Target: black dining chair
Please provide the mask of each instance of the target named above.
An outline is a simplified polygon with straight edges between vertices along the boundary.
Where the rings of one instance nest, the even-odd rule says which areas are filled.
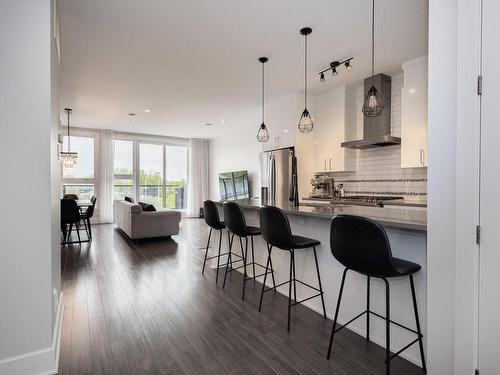
[[[319,268],[316,251],[316,246],[320,245],[320,241],[305,237],[292,234],[288,218],[282,209],[275,207],[268,206],[260,208],[260,219],[262,234],[268,245],[268,259],[259,304],[259,311],[261,311],[263,297],[265,292],[272,290],[281,285],[289,284],[288,303],[288,316],[287,331],[290,332],[291,311],[291,307],[299,304],[316,297],[320,297],[322,305],[324,318],[326,318],[326,312]],[[290,266],[289,279],[273,288],[265,289],[265,283],[269,264],[271,264],[271,254],[274,247],[290,252]],[[314,256],[318,281],[318,288],[308,284],[296,278],[295,265],[295,251],[299,249],[312,249]],[[297,282],[318,292],[319,293],[299,301],[297,299]],[[293,286],[293,297],[294,301],[292,304],[292,284]]]
[[[218,278],[220,263],[220,257],[224,255],[228,255],[229,257],[229,252],[221,253],[221,249],[223,233],[223,230],[226,229],[225,223],[220,220],[218,209],[214,201],[209,200],[205,200],[203,204],[204,219],[206,224],[210,227],[209,234],[206,247],[204,259],[202,270],[202,275],[205,269],[206,261],[212,259],[217,258],[216,283],[218,282]],[[208,254],[212,232],[214,230],[219,231],[219,237],[218,250],[217,255],[215,255],[208,257]],[[230,243],[230,234],[228,231],[228,240]],[[232,259],[229,259],[231,263],[232,266]],[[237,256],[237,254],[232,254]]]
[[[335,259],[345,267],[342,278],[328,350],[327,358],[330,358],[334,336],[337,332],[366,313],[366,339],[369,340],[370,334],[370,314],[386,321],[386,345],[385,352],[386,374],[390,374],[390,361],[409,347],[418,342],[419,346],[422,366],[424,373],[426,368],[423,345],[423,336],[421,332],[414,284],[413,275],[421,269],[420,265],[409,261],[393,257],[389,240],[383,227],[375,221],[362,217],[346,215],[340,215],[333,218],[330,231],[331,251]],[[346,276],[349,269],[367,277],[367,306],[366,310],[338,328],[336,327]],[[404,326],[391,320],[390,313],[390,286],[388,279],[397,277],[409,277],[415,318],[416,330]],[[386,302],[386,315],[383,316],[370,310],[370,277],[382,279],[385,284]],[[396,353],[391,355],[390,348],[390,323],[392,323],[417,335],[417,338]]]
[[[264,269],[265,267],[255,261],[254,248],[254,237],[261,234],[260,228],[255,226],[248,226],[243,213],[239,205],[234,202],[224,202],[224,221],[227,228],[231,235],[229,243],[229,252],[226,264],[226,268],[224,278],[223,287],[225,287],[226,280],[228,272],[243,268],[243,281],[242,298],[244,301],[246,282],[253,279],[254,281],[258,277],[265,276],[265,273],[257,275],[256,270],[256,266]],[[233,255],[232,248],[235,235],[238,237],[242,254],[243,265],[238,267],[229,269],[230,261]],[[251,263],[248,262],[248,238],[250,238],[251,246]],[[252,277],[248,277],[247,266],[252,266]],[[273,276],[273,283],[274,281],[274,273],[271,264],[271,272]],[[245,247],[243,247],[243,237],[245,240]]]
[[[73,226],[75,225],[78,238],[78,243],[82,244],[79,231],[79,224],[81,219],[80,212],[77,202],[73,199],[61,199],[61,214],[60,212],[61,228],[64,239],[64,243],[69,243],[70,238]]]
[[[91,205],[87,207],[87,209],[81,212],[80,216],[84,224],[88,237],[89,240],[92,240],[92,232],[90,220],[93,216],[94,215],[97,198],[94,195],[91,199]]]
[[[65,194],[63,197],[63,199],[67,199],[78,200],[78,195],[74,194]]]

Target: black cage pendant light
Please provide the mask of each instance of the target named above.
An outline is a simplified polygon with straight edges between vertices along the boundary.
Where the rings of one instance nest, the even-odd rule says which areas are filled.
[[[307,108],[307,56],[308,58],[307,51],[308,53],[307,46],[307,36],[312,33],[312,28],[306,27],[300,30],[300,34],[304,35],[305,42],[305,46],[304,75],[304,95],[305,107],[303,111],[298,124],[298,128],[301,133],[309,133],[313,130],[314,126],[313,120]]]
[[[381,96],[379,92],[375,86],[372,86],[369,90],[366,96],[362,109],[363,114],[367,117],[375,117],[380,116],[384,109],[384,104]],[[374,48],[375,40],[374,36],[375,26],[375,0],[372,0],[372,50],[371,75],[374,76]]]
[[[258,59],[262,64],[262,122],[260,126],[259,130],[257,134],[257,140],[260,142],[267,142],[269,139],[269,133],[266,126],[264,122],[264,115],[265,95],[264,97],[265,91],[265,73],[264,64],[268,61],[268,57],[261,57]]]
[[[68,142],[67,151],[61,151],[59,154],[59,160],[64,167],[67,168],[74,168],[76,165],[78,154],[75,152],[71,152],[70,139],[70,114],[72,113],[72,109],[70,108],[65,108],[65,112],[67,113],[67,136]]]

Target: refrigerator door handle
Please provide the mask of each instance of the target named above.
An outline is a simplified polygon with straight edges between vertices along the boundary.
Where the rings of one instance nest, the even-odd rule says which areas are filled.
[[[271,168],[271,179],[270,183],[271,187],[271,198],[274,202],[276,198],[276,166],[275,157],[273,153],[271,156],[271,164],[270,162]]]

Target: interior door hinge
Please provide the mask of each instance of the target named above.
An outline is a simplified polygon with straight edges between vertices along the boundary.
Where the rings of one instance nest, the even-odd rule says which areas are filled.
[[[481,228],[478,224],[476,227],[476,242],[479,246],[480,242],[481,232]]]
[[[483,89],[483,79],[482,75],[479,75],[477,81],[477,93],[478,95],[482,95]]]

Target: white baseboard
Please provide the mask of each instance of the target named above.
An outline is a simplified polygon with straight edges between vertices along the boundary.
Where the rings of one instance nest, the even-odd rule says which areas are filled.
[[[60,345],[62,325],[64,311],[64,307],[62,302],[63,298],[63,293],[61,292],[59,300],[53,334],[51,347],[13,357],[0,360],[0,374],[11,375],[48,375],[57,374],[59,366]]]

